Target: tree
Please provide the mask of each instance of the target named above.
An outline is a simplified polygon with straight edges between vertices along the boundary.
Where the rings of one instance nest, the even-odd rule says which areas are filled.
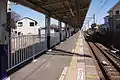
[[[19,14],[13,11],[11,13],[11,27],[14,28],[16,27],[16,21],[20,19],[21,17]]]
[[[15,22],[21,18],[21,16],[17,13],[13,11],[11,13],[11,20],[12,18]]]

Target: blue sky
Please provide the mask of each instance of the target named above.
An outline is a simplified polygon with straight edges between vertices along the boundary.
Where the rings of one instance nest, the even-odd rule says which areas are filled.
[[[93,16],[94,12],[96,15],[96,19],[98,24],[102,24],[104,22],[104,18],[103,20],[104,16],[108,15],[107,14],[107,11],[120,0],[108,0],[109,1],[106,0],[92,0],[89,10],[87,14],[86,20],[88,16],[89,17]],[[33,19],[37,20],[41,27],[42,27],[45,25],[45,21],[44,17],[45,19],[45,15],[41,13],[38,13],[38,12],[25,7],[20,5],[16,5],[12,4],[11,9],[12,7],[12,11],[14,11],[19,14],[23,17],[29,17]],[[51,20],[51,24],[58,24],[57,20],[53,19]],[[94,21],[90,20],[90,24]],[[103,4],[107,1],[107,3],[105,5]]]
[[[107,15],[109,14],[107,12],[120,0],[92,0],[88,13],[86,18],[89,17],[93,16],[94,12],[96,16],[97,23],[100,24],[104,23],[104,19],[103,18]],[[94,21],[92,20],[89,22],[91,23]],[[105,6],[104,4],[105,2]]]

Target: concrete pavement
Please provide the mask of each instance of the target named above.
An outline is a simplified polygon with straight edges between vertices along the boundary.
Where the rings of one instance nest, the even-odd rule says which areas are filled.
[[[70,63],[70,66],[68,67],[68,71],[66,75],[65,79],[62,80],[100,80],[96,67],[91,56],[90,52],[83,36],[83,33],[81,32],[78,33],[80,34],[77,41],[76,46],[74,50],[74,53],[78,53],[79,55],[77,56],[75,55],[74,54]]]
[[[59,80],[59,78],[64,68],[69,66],[69,64],[74,53],[72,53],[72,49],[74,49],[75,45],[75,43],[77,39],[78,34],[75,34],[75,35],[68,39],[62,43],[58,45],[55,48],[54,47],[52,52],[47,52],[38,58],[36,62],[33,62],[29,64],[23,68],[16,72],[10,76],[11,80]]]

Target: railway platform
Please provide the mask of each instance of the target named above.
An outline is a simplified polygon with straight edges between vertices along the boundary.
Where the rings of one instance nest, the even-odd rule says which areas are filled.
[[[52,51],[45,52],[43,55],[36,59],[36,61],[30,63],[24,67],[17,71],[11,75],[10,76],[10,80],[100,80],[98,73],[98,72],[95,65],[91,55],[87,44],[81,31],[80,31],[68,39],[66,41],[62,42],[53,48],[52,47]]]

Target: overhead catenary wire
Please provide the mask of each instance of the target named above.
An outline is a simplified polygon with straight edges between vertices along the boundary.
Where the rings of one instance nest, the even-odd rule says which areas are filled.
[[[99,15],[104,7],[105,7],[109,0],[101,0],[100,3],[100,5],[98,9],[97,10],[96,15]]]
[[[104,0],[106,1],[101,5],[100,9],[101,9],[107,4],[108,0]]]
[[[108,2],[110,0],[106,0],[103,2],[102,0],[102,2],[99,9],[98,10],[100,11],[97,11],[97,14],[101,12],[101,11]],[[102,3],[103,3],[103,4],[102,5]]]
[[[107,3],[109,0],[100,0],[99,5],[97,6],[99,6],[97,10],[98,11],[93,14],[97,14],[98,15]],[[92,17],[90,20],[89,18],[89,22],[93,19]],[[88,18],[87,17],[87,19],[88,19]]]
[[[100,0],[99,5],[97,5],[97,9],[98,8],[96,12],[98,12],[99,9],[104,1],[105,0]]]

